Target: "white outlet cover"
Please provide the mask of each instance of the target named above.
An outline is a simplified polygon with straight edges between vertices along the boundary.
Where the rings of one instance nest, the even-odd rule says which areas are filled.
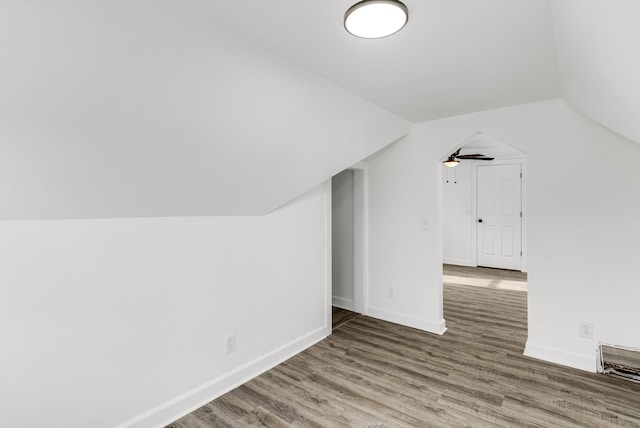
[[[225,352],[228,353],[234,352],[236,349],[236,338],[235,334],[231,334],[226,336],[225,341]]]
[[[579,336],[583,338],[592,339],[593,337],[593,323],[581,321],[579,325]]]

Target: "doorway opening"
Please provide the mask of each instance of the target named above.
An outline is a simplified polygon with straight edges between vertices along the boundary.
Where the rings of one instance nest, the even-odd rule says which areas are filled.
[[[527,325],[527,207],[526,203],[527,161],[525,153],[483,132],[477,132],[450,150],[460,156],[459,161],[455,167],[448,167],[441,163],[441,189],[443,261],[443,312],[449,328],[455,327],[455,320],[450,320],[447,316],[451,309],[465,304],[473,308],[474,300],[504,302],[483,308],[487,319],[501,320],[507,316],[522,327],[521,331],[526,337]],[[480,320],[466,320],[470,322],[484,322]]]
[[[452,150],[460,149],[462,160],[453,168],[441,164],[441,191],[443,246],[443,263],[462,266],[482,266],[527,272],[527,197],[526,154],[485,133],[477,132]],[[464,153],[482,155],[485,159],[464,159]]]
[[[366,165],[361,163],[343,171],[332,178],[332,240],[332,329],[335,329],[361,314],[365,314],[366,290],[366,198]]]

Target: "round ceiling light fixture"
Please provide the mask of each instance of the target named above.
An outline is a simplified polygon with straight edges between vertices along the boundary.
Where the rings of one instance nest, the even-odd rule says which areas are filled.
[[[345,14],[344,21],[344,26],[347,31],[353,35],[362,38],[372,39],[385,37],[393,34],[401,30],[406,24],[408,20],[408,9],[402,2],[395,0],[363,0],[350,7]]]

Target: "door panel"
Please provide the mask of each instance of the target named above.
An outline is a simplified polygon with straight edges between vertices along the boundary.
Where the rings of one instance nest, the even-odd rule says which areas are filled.
[[[496,234],[495,227],[491,226],[487,226],[485,225],[483,229],[483,236],[484,238],[482,244],[483,249],[482,254],[489,257],[495,255],[494,250],[495,249],[494,238]]]
[[[502,239],[502,255],[505,257],[514,257],[514,247],[513,249],[514,241],[514,232],[512,227],[502,227],[501,235]]]
[[[477,214],[478,218],[477,231],[477,265],[482,266],[509,269],[520,270],[522,265],[521,248],[521,174],[521,164],[508,164],[506,165],[481,165],[477,167]]]

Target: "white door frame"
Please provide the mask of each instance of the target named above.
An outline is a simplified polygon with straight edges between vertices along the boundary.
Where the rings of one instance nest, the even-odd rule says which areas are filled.
[[[332,257],[332,178],[330,178],[324,182],[325,194],[325,299],[325,328],[327,336],[332,334]]]
[[[361,162],[347,169],[354,171],[354,311],[361,314],[367,315],[366,305],[368,294],[368,208],[367,165]]]
[[[477,219],[477,176],[478,166],[491,165],[520,164],[522,173],[521,188],[521,207],[522,211],[521,230],[521,245],[522,249],[521,272],[527,272],[527,220],[528,216],[527,203],[527,162],[526,158],[514,158],[512,159],[506,159],[496,160],[489,162],[474,161],[472,167],[472,200],[471,204],[472,208],[472,218]],[[477,220],[472,223],[472,244],[471,253],[473,264],[477,267]]]
[[[346,169],[354,171],[354,311],[367,316],[368,282],[368,199],[367,164],[362,161]],[[327,248],[326,259],[326,321],[327,335],[332,334],[332,307],[333,303],[332,292],[332,179],[328,179],[325,183],[326,199],[326,244]]]

